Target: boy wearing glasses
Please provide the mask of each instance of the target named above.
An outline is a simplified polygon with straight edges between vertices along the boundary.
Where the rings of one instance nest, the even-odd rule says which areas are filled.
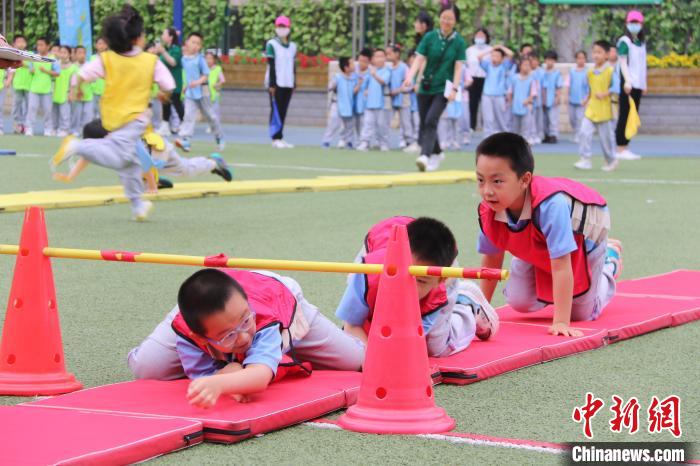
[[[128,363],[136,378],[168,380],[185,377],[192,379],[186,394],[190,404],[204,408],[213,407],[220,395],[228,395],[240,402],[248,401],[248,396],[264,390],[271,381],[281,378],[288,371],[309,370],[307,362],[319,369],[360,370],[364,357],[364,343],[338,328],[305,299],[298,283],[292,279],[264,271],[248,271],[225,269],[203,269],[193,274],[180,286],[177,305],[140,346],[129,352]]]

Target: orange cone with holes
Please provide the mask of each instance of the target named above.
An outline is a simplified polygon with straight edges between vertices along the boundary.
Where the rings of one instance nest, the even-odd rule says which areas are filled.
[[[25,396],[62,394],[80,389],[82,385],[73,375],[66,372],[51,264],[49,258],[43,255],[43,250],[48,244],[43,209],[36,207],[31,207],[26,210],[9,300],[0,346],[0,395],[18,395]]]
[[[380,279],[375,311],[371,326],[358,401],[338,421],[344,429],[360,432],[383,434],[413,434],[446,432],[454,428],[456,422],[441,408],[436,406],[433,394],[433,389],[415,279],[407,270],[412,261],[406,226],[394,226],[388,246],[384,268]]]

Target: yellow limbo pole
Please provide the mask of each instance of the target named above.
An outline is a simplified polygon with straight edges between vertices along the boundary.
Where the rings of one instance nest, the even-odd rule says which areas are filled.
[[[43,251],[45,256],[55,258],[127,262],[215,267],[321,272],[375,274],[380,274],[383,270],[383,264],[371,264],[311,261],[279,260],[240,258],[230,258],[222,254],[215,256],[196,256],[105,250],[92,250],[46,247]],[[479,268],[475,269],[450,267],[409,266],[409,273],[414,276],[436,276],[446,278],[461,278],[506,280],[509,274],[508,270]],[[19,253],[19,246],[0,244],[0,254],[15,255]]]

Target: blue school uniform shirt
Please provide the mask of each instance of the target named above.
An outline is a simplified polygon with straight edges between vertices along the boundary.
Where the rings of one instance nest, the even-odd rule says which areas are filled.
[[[548,108],[553,107],[555,100],[556,89],[563,87],[563,79],[560,71],[554,69],[550,71],[543,70],[543,73],[541,85],[542,93],[546,93],[546,102],[544,102],[544,106]]]
[[[621,84],[620,73],[620,65],[619,61],[615,64],[610,90],[608,90],[612,93],[619,94],[621,90],[620,91]]]
[[[512,94],[512,112],[514,115],[523,116],[528,114],[528,109],[523,102],[531,95],[532,87],[535,83],[536,79],[531,72],[524,80],[520,74],[511,75],[509,89]]]
[[[366,301],[366,280],[364,274],[351,274],[349,282],[343,295],[336,311],[336,316],[343,321],[355,326],[362,326],[366,320],[369,314],[369,306]],[[424,331],[427,334],[435,323],[440,313],[434,311],[433,313],[422,316],[422,323]]]
[[[562,192],[540,203],[539,207],[533,215],[537,215],[536,221],[545,237],[550,258],[555,259],[575,251],[578,249],[572,229],[571,210],[570,198]],[[480,231],[477,243],[477,251],[482,254],[492,255],[504,252],[496,246]],[[507,215],[509,228],[516,231],[523,230],[531,220],[527,219],[522,220],[514,219]],[[598,246],[595,242],[585,239],[586,252],[590,252]]]
[[[191,99],[198,100],[202,98],[202,86],[198,86],[194,88],[187,87],[192,82],[200,78],[205,75],[209,76],[209,70],[204,57],[201,53],[194,56],[183,56],[181,61],[182,63],[184,78],[183,87],[186,87],[185,94],[185,97]]]
[[[571,69],[569,73],[569,104],[582,105],[584,100],[589,93],[590,90],[587,77],[588,70],[585,66],[583,70],[579,70],[575,68]]]
[[[341,117],[346,118],[352,117],[354,112],[355,98],[354,89],[357,84],[357,77],[354,73],[349,77],[341,73],[335,74],[337,103],[338,113]]]
[[[391,77],[389,83],[389,88],[391,92],[401,88],[405,79],[408,70],[408,66],[403,62],[399,62],[396,68],[391,68]],[[404,93],[400,93],[393,97],[392,98],[392,108],[401,108],[403,105]]]
[[[251,364],[261,364],[270,368],[275,375],[282,356],[282,340],[279,325],[273,325],[255,333],[251,347],[246,351],[243,366]],[[225,366],[227,362],[217,360],[189,341],[178,335],[176,343],[177,352],[184,371],[188,378],[193,379],[212,375]],[[229,355],[229,363],[234,359]]]
[[[356,74],[359,80],[360,76],[362,79],[362,83],[359,90],[355,100],[355,113],[358,115],[363,115],[366,105],[367,99],[365,95],[365,91],[368,85],[369,69],[364,72],[357,71]]]
[[[536,82],[538,95],[535,98],[533,102],[533,108],[541,108],[542,106],[541,92],[542,86],[542,82],[544,71],[541,67],[536,68],[538,69],[533,70],[531,74]]]
[[[497,66],[492,65],[490,57],[480,61],[481,67],[486,71],[486,77],[484,83],[483,94],[490,96],[504,96],[507,91],[507,76],[512,64],[509,58],[505,58],[501,64]]]
[[[384,92],[391,77],[391,71],[388,67],[384,67],[376,70],[376,74],[385,84],[383,85],[378,82],[372,75],[368,73],[367,80],[368,80],[367,87],[368,92],[367,94],[366,109],[385,109],[385,99]]]

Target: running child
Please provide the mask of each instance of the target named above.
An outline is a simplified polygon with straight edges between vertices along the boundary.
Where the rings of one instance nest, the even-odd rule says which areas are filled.
[[[436,357],[447,356],[466,349],[476,334],[478,338],[485,340],[495,335],[499,326],[497,315],[475,283],[467,280],[447,279],[436,277],[416,277],[421,314],[429,355]],[[431,218],[392,217],[379,222],[371,228],[365,238],[363,246],[356,257],[355,262],[382,264],[393,225],[407,225],[414,265],[452,266],[457,256],[456,242],[452,233],[443,223]],[[379,275],[349,274],[347,287],[336,311],[336,316],[343,321],[346,332],[366,342],[372,319],[379,283]]]
[[[149,124],[150,113],[148,106],[152,83],[156,82],[161,90],[161,100],[166,100],[175,85],[171,74],[156,56],[142,51],[145,42],[143,30],[143,19],[131,5],[126,4],[119,14],[107,18],[104,23],[103,32],[110,49],[100,54],[99,58],[85,64],[77,74],[78,98],[82,98],[81,85],[99,78],[105,78],[105,91],[100,102],[103,127],[110,133],[103,139],[90,139],[78,140],[69,135],[51,160],[54,167],[76,154],[92,163],[117,171],[131,206],[133,220],[144,221],[152,208],[152,202],[141,199],[144,191],[141,166],[136,151],[136,146]]]
[[[190,404],[203,408],[213,407],[220,396],[228,395],[240,402],[251,401],[250,395],[264,391],[270,383],[283,377],[286,372],[311,371],[310,364],[319,369],[359,371],[362,366],[365,349],[362,342],[339,329],[312,304],[306,300],[298,283],[291,278],[264,271],[249,271],[211,268],[198,271],[184,281],[178,292],[177,305],[145,340],[128,354],[128,364],[137,379],[171,380],[186,377],[192,379],[186,395]]]
[[[511,133],[499,133],[484,139],[476,149],[476,169],[479,193],[482,199],[478,209],[480,229],[477,252],[483,254],[482,267],[501,268],[506,251],[512,254],[509,279],[503,292],[508,304],[518,312],[534,312],[550,304],[554,305],[553,320],[549,332],[554,335],[581,336],[582,332],[571,327],[571,321],[596,320],[615,294],[615,282],[621,270],[621,242],[607,238],[610,227],[610,214],[605,199],[590,187],[566,178],[551,178],[533,175],[535,166],[529,144],[521,136]],[[490,302],[497,284],[496,280],[482,280],[481,289]]]

